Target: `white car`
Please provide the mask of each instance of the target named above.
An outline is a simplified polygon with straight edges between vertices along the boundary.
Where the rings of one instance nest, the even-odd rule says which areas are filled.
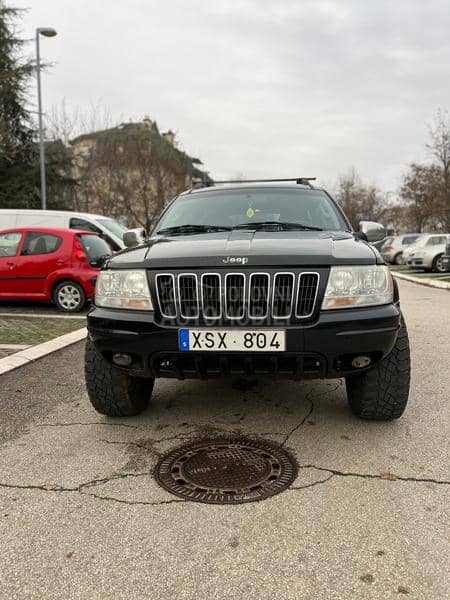
[[[28,227],[36,227],[65,228],[92,231],[99,234],[110,246],[115,251],[125,248],[123,241],[123,234],[128,229],[112,218],[101,215],[86,213],[66,211],[21,209],[0,209],[0,230]]]
[[[450,239],[450,234],[429,234],[424,236],[415,244],[406,249],[403,253],[403,258],[404,262],[408,267],[415,268],[442,273],[446,273],[446,267],[442,261],[445,251],[446,242]]]

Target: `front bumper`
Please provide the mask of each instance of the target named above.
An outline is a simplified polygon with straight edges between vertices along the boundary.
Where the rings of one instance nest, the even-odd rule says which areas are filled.
[[[131,356],[133,362],[126,369],[131,375],[148,377],[203,378],[240,375],[269,375],[292,379],[341,377],[356,371],[351,364],[352,359],[359,355],[370,356],[372,366],[391,351],[395,343],[400,324],[400,306],[396,303],[383,306],[329,311],[322,311],[314,322],[303,325],[286,326],[286,352],[266,353],[238,352],[178,352],[178,326],[166,327],[156,322],[153,313],[107,309],[94,307],[88,315],[88,325],[89,335],[95,346],[105,359],[112,364],[112,358],[115,353],[125,353]]]
[[[407,259],[406,264],[410,267],[417,267],[427,269],[431,269],[434,256],[433,258],[428,255],[422,255],[420,256],[412,256]]]

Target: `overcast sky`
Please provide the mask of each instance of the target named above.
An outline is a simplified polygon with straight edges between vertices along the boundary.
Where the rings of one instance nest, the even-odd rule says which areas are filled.
[[[42,78],[45,110],[65,99],[69,105],[84,109],[101,101],[115,119],[140,120],[145,114],[156,120],[161,130],[175,129],[184,150],[200,158],[215,179],[242,173],[249,177],[316,176],[330,188],[339,175],[353,165],[368,182],[375,182],[387,190],[395,190],[409,161],[426,159],[427,126],[438,107],[450,109],[450,2],[444,0],[159,0],[6,0],[11,5],[30,8],[22,22],[22,35],[32,38],[36,26],[51,26],[58,30],[57,38],[42,39],[41,51],[45,59],[55,64]]]

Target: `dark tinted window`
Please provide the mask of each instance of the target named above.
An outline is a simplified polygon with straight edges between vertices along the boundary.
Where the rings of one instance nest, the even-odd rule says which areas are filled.
[[[20,232],[11,232],[9,233],[5,233],[0,235],[0,257],[11,257],[16,255],[20,242],[22,235]]]
[[[435,236],[428,239],[428,245],[438,245],[443,244],[446,242],[447,236]]]
[[[100,229],[98,228],[93,224],[83,219],[79,218],[71,218],[70,221],[70,228],[72,229],[76,229],[84,231],[91,231],[97,233],[102,233]]]
[[[26,236],[22,249],[21,255],[32,255],[49,254],[55,252],[60,246],[62,242],[62,238],[51,234],[35,232],[28,232]]]
[[[418,236],[408,236],[404,237],[402,241],[402,245],[410,245],[414,243],[418,238],[420,236],[416,235]]]
[[[70,223],[70,228],[79,230],[84,231],[91,231],[99,234],[103,239],[107,241],[110,247],[114,250],[120,250],[121,248],[117,243],[101,230],[93,224],[89,222],[79,218],[71,218]],[[116,222],[111,219],[104,219],[103,222],[110,221],[114,224]],[[119,236],[121,240],[123,236]],[[112,229],[108,227],[108,229]]]
[[[98,236],[94,235],[85,235],[80,235],[81,242],[90,262],[96,262],[99,258],[111,256],[111,250],[109,246],[103,239]]]

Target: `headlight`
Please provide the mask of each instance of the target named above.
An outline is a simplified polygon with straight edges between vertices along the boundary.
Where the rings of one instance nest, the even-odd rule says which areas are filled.
[[[393,281],[388,267],[383,265],[377,266],[341,266],[331,267],[328,283],[322,305],[323,310],[387,304],[393,302]]]
[[[100,307],[106,307],[139,310],[154,310],[150,296],[147,278],[145,270],[106,270],[100,272],[96,281],[95,300],[95,304]]]

